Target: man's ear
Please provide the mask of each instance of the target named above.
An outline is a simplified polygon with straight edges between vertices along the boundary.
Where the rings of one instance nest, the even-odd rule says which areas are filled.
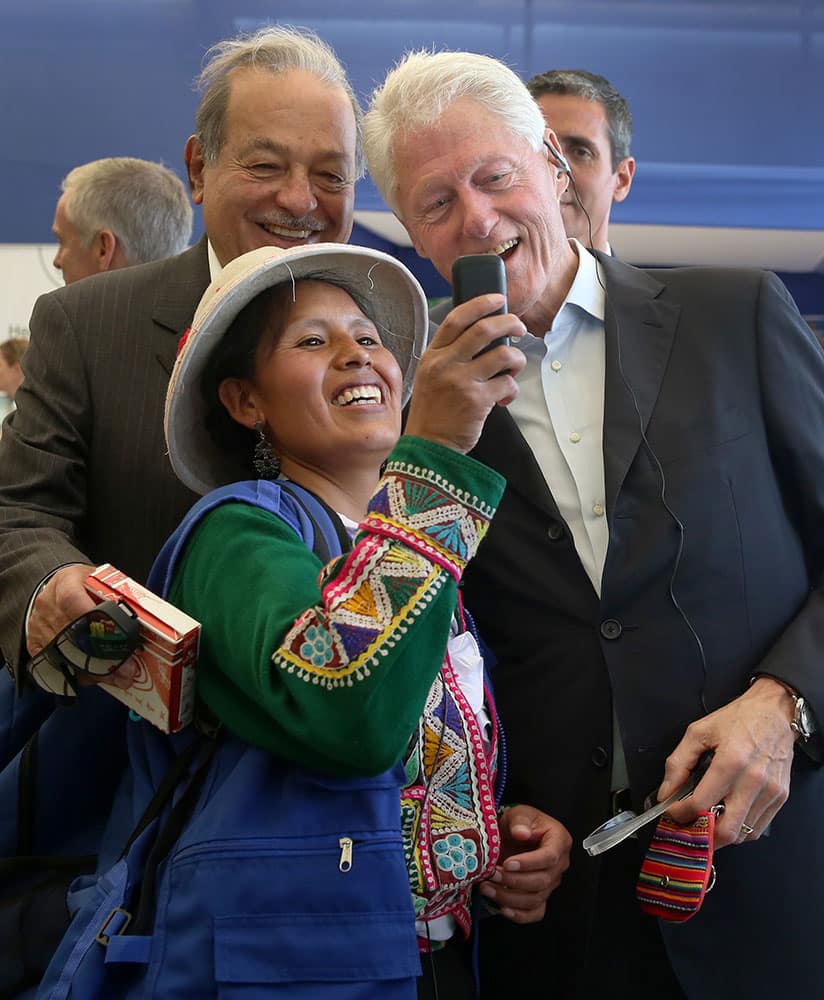
[[[631,186],[635,170],[635,162],[634,157],[629,156],[620,162],[616,171],[616,181],[613,193],[613,202],[621,202],[628,196]]]
[[[113,231],[104,228],[96,234],[93,245],[99,272],[103,272],[127,266],[131,262],[127,260],[120,243]]]
[[[258,408],[247,380],[231,377],[223,380],[218,387],[218,398],[233,420],[250,429],[254,429],[257,422],[262,419]]]
[[[561,150],[561,144],[555,132],[547,125],[544,132],[544,139],[541,152],[547,163],[547,167],[552,173],[556,195],[559,199],[567,190],[571,182],[571,176],[561,165],[557,158],[557,152]]]
[[[198,205],[202,204],[204,183],[203,178],[205,166],[202,144],[196,135],[191,135],[187,141],[184,150],[184,161],[186,166],[191,196],[194,203]]]

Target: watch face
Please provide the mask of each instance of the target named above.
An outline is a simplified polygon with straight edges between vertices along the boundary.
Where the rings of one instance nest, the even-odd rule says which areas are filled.
[[[815,733],[816,729],[815,723],[811,712],[804,698],[798,697],[796,701],[795,714],[792,726],[802,740],[808,739]]]
[[[812,714],[805,701],[800,707],[799,717],[800,727],[803,731],[805,737],[809,738],[815,731],[815,726]]]

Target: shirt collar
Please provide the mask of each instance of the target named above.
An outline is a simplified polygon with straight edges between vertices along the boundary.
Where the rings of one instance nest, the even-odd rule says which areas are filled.
[[[567,305],[577,306],[603,325],[605,314],[605,291],[599,280],[599,263],[593,254],[586,250],[575,238],[569,240],[578,258],[578,266],[574,280],[550,328],[556,331],[568,326],[571,320],[569,309],[564,314],[564,310]],[[520,340],[521,349],[529,356],[542,357],[545,347],[544,336],[536,336],[528,331]]]
[[[588,251],[574,238],[569,240],[578,258],[578,266],[574,280],[558,313],[559,316],[566,305],[576,305],[603,324],[605,315],[605,290],[599,275],[599,265],[596,257]]]
[[[222,267],[210,241],[207,240],[208,261],[210,274],[210,278],[213,282],[221,272]]]

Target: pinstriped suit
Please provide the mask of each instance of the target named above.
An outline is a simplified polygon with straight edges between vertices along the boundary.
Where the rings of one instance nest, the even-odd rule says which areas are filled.
[[[15,668],[20,658],[23,620],[29,596],[43,576],[65,562],[110,562],[142,581],[158,549],[196,497],[177,481],[166,457],[162,424],[163,402],[180,335],[187,328],[209,279],[206,239],[174,258],[97,275],[39,297],[30,322],[31,342],[24,362],[25,382],[16,399],[18,408],[4,425],[0,449],[0,648]]]

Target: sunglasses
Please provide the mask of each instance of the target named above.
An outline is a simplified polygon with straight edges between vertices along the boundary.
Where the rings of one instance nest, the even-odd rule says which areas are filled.
[[[29,674],[40,686],[57,695],[77,694],[77,682],[75,674],[79,672],[98,677],[109,676],[135,652],[139,642],[139,620],[134,611],[123,602],[105,601],[68,624],[38,653],[30,660],[28,667]]]

